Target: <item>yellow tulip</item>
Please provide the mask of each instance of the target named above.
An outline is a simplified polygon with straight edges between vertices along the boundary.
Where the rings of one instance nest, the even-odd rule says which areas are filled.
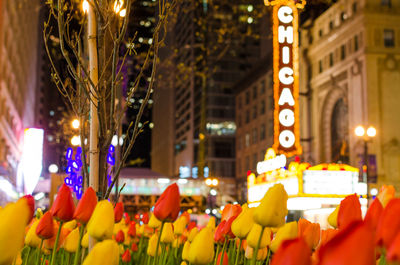
[[[255,248],[256,248],[260,235],[262,228],[261,226],[255,223],[252,226],[250,231],[247,236],[247,243],[250,247]],[[272,233],[270,228],[264,228],[264,229],[260,243],[259,249],[267,247],[271,242],[271,233]]]
[[[156,233],[152,235],[149,240],[148,245],[147,251],[147,255],[154,257],[156,252],[157,243],[158,237]],[[158,257],[161,253],[161,245],[159,245],[158,253]]]
[[[125,225],[125,221],[122,219],[119,223],[115,223],[113,229],[113,235],[116,235],[120,230],[124,230],[126,226]]]
[[[79,227],[77,227],[69,233],[65,240],[63,244],[63,247],[66,251],[71,253],[76,252],[77,248],[78,248],[79,238]]]
[[[165,223],[163,229],[160,240],[163,243],[171,243],[175,240],[174,235],[173,227],[172,223]]]
[[[338,227],[337,222],[337,218],[340,206],[339,204],[334,211],[328,216],[328,222],[332,227],[336,228]]]
[[[151,214],[151,216],[149,220],[148,226],[152,228],[159,228],[161,225],[161,221],[158,220],[154,214]]]
[[[188,261],[193,264],[197,264],[201,265],[210,263],[213,259],[214,255],[214,243],[213,239],[214,235],[212,229],[206,227],[201,230],[197,235],[192,242],[190,246],[189,252]]]
[[[131,244],[131,240],[132,240],[130,236],[128,234],[129,227],[125,226],[122,231],[124,232],[124,243],[122,243],[126,246],[130,246]]]
[[[288,214],[287,205],[288,196],[282,184],[275,184],[274,186],[268,189],[268,190],[262,199],[260,204],[254,211],[254,221],[258,224],[264,227],[278,227],[282,226],[285,222],[285,216]]]
[[[294,239],[298,236],[298,232],[297,223],[295,220],[294,222],[290,222],[285,224],[284,226],[279,229],[275,237],[272,241],[270,247],[271,251],[275,253],[278,249],[281,244],[284,240]]]
[[[81,246],[84,248],[88,248],[89,244],[89,237],[88,233],[85,233],[83,237],[81,242]]]
[[[197,227],[193,227],[195,228],[192,228],[189,234],[188,239],[189,242],[192,242],[197,234],[198,234],[198,230],[199,231]]]
[[[74,220],[67,222],[63,225],[63,229],[64,228],[71,230],[74,230],[76,228],[77,222]]]
[[[119,263],[119,247],[115,240],[105,240],[104,241],[97,243],[89,253],[88,255],[85,259],[83,263],[83,265],[118,265]]]
[[[98,202],[88,223],[87,228],[89,235],[100,241],[106,239],[111,239],[113,234],[114,220],[114,209],[112,203],[107,200],[103,200]]]
[[[180,265],[186,265],[188,264],[184,261],[182,261]]]
[[[178,235],[182,235],[184,230],[186,226],[186,218],[183,216],[180,217],[175,221],[173,225],[174,227],[174,234],[180,236]]]
[[[265,248],[259,249],[257,255],[256,260],[258,261],[265,260],[268,254],[268,249],[267,247]],[[245,252],[245,256],[246,258],[251,260],[253,256],[254,250],[252,247],[248,246],[247,245]]]
[[[214,232],[216,226],[216,222],[215,217],[210,217],[209,221],[208,222],[207,227],[211,228]]]
[[[41,242],[41,240],[36,234],[36,229],[39,223],[39,220],[36,220],[31,226],[28,231],[25,238],[25,244],[31,247],[39,247]]]
[[[24,243],[25,229],[28,223],[30,215],[30,209],[26,201],[27,200],[20,200],[15,203],[8,204],[5,208],[1,210],[0,215],[0,265],[7,265],[11,264],[16,256],[23,246]]]
[[[246,238],[252,227],[254,222],[253,219],[254,208],[248,208],[246,204],[242,206],[242,211],[238,217],[234,220],[231,226],[231,229],[234,235],[239,238],[242,239]]]
[[[183,247],[182,254],[182,258],[183,260],[187,260],[189,259],[189,255],[190,245],[191,245],[189,241],[186,241]]]

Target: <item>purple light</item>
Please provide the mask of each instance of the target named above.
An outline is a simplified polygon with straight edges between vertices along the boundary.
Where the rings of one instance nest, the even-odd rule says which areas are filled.
[[[72,148],[68,148],[66,154],[66,158],[67,160],[71,160],[72,156],[73,150]]]

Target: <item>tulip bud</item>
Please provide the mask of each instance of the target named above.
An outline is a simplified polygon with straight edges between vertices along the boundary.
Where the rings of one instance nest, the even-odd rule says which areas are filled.
[[[191,242],[193,241],[198,232],[197,226],[196,228],[193,228],[190,232],[188,237],[188,241]]]
[[[207,224],[207,227],[211,228],[213,230],[215,229],[216,223],[215,217],[210,217],[210,218]]]
[[[297,238],[295,239],[286,241],[282,243],[280,247],[274,255],[271,265],[279,265],[283,264],[290,265],[311,265],[311,250],[304,240],[301,238]]]
[[[149,216],[148,212],[144,213],[142,215],[141,221],[142,219],[143,224],[148,224],[149,220]]]
[[[124,242],[125,238],[124,233],[122,230],[119,230],[116,235],[115,238],[116,242],[120,244]]]
[[[130,262],[131,260],[131,255],[129,250],[128,249],[126,250],[125,251],[122,256],[122,261],[126,263]]]
[[[254,210],[253,218],[256,223],[264,227],[278,227],[282,226],[285,222],[285,218],[288,212],[287,208],[287,204],[288,196],[282,184],[275,184],[274,186],[268,189],[268,190],[262,199],[259,206]]]
[[[119,263],[119,248],[117,243],[113,240],[104,240],[104,241],[97,243],[89,253],[85,260],[84,259],[83,265],[103,264],[112,265],[118,265]],[[113,222],[114,220],[114,216],[112,216],[113,218]]]
[[[133,252],[137,252],[138,251],[138,247],[136,243],[132,243],[131,247],[131,251]]]
[[[387,207],[386,206],[391,199],[394,198],[395,194],[395,188],[391,185],[382,185],[382,186],[379,191],[379,193],[377,196],[377,197],[380,201],[381,202],[383,207]]]
[[[54,236],[54,222],[53,217],[50,211],[49,211],[45,213],[40,220],[35,232],[41,239],[48,239]]]
[[[154,257],[156,252],[156,250],[158,238],[157,234],[153,234],[150,238],[149,243],[148,241],[147,255]],[[161,253],[161,246],[159,246],[158,251],[158,257]]]
[[[27,204],[28,204],[30,211],[30,215],[29,220],[31,220],[33,218],[35,210],[35,200],[32,195],[26,195],[19,199],[21,200],[25,199]]]
[[[151,214],[150,221],[149,219],[148,225],[149,227],[154,228],[159,228],[161,225],[161,221],[158,220],[154,214],[155,213]]]
[[[285,224],[284,226],[279,229],[275,237],[271,243],[270,247],[271,251],[275,253],[276,252],[283,241],[296,238],[298,233],[297,223],[295,220],[294,222],[290,222]]]
[[[248,208],[246,204],[242,206],[242,211],[240,214],[233,222],[231,228],[234,235],[239,238],[242,239],[246,238],[252,227],[254,222],[253,219],[254,208]]]
[[[332,227],[336,228],[338,227],[337,220],[338,213],[339,211],[340,205],[338,205],[335,209],[328,217],[328,222]]]
[[[57,196],[52,206],[51,211],[52,214],[56,220],[67,222],[73,219],[73,217],[75,209],[75,205],[72,196],[70,188],[64,183],[59,190],[57,194]]]
[[[66,251],[72,253],[76,252],[79,242],[79,227],[77,227],[69,233],[64,242],[63,247],[65,250]]]
[[[190,246],[190,242],[188,241],[186,241],[183,247],[182,254],[182,259],[185,260],[189,260],[189,254]]]
[[[36,220],[31,226],[28,231],[25,238],[25,244],[31,247],[36,247],[36,248],[40,246],[41,240],[36,234],[36,229],[39,223],[39,220]]]
[[[103,200],[98,202],[88,223],[87,228],[89,235],[100,241],[105,239],[109,239],[112,237],[114,224],[114,212],[112,204],[107,200]]]
[[[114,211],[115,223],[119,223],[122,219],[124,210],[124,207],[122,202],[118,202],[115,206]]]
[[[186,222],[186,217],[182,217],[182,216],[178,218],[174,223],[174,234],[177,235],[182,235],[187,223]]]
[[[261,248],[260,250],[259,248],[257,255],[256,260],[259,261],[265,260],[267,256],[268,252],[268,248]],[[253,256],[254,252],[254,249],[252,247],[248,246],[247,246],[245,250],[245,256],[246,258],[251,260]]]
[[[159,219],[157,220],[170,222],[175,221],[178,216],[180,209],[180,198],[179,189],[178,185],[175,183],[167,187],[167,188],[161,195],[157,201],[154,207],[154,215]]]
[[[37,208],[36,213],[36,218],[39,219],[43,216],[43,212],[41,208]]]
[[[214,255],[214,250],[213,233],[211,229],[206,227],[207,228],[203,228],[193,240],[190,246],[189,253],[188,261],[193,264],[197,264],[201,265],[210,263],[213,259]]]
[[[222,265],[229,265],[228,260],[228,256],[225,250],[223,253],[223,256]],[[221,263],[221,261],[222,251],[221,251],[218,256],[217,261],[217,265],[220,265]]]
[[[261,226],[255,223],[252,226],[250,231],[247,236],[247,243],[250,247],[255,248],[257,247],[258,242],[262,228]],[[267,247],[271,242],[271,233],[272,233],[270,228],[264,228],[264,229],[260,243],[259,249],[261,249]]]
[[[75,219],[79,222],[85,224],[87,224],[94,210],[98,200],[95,192],[93,188],[89,186],[86,190],[78,204],[76,209],[74,213],[74,219]]]
[[[89,234],[87,233],[85,233],[81,241],[81,246],[85,248],[88,248],[89,244]]]
[[[358,196],[355,194],[348,196],[341,201],[337,217],[337,224],[340,230],[351,224],[354,222],[362,221],[362,217],[361,206]]]
[[[72,221],[66,222],[63,226],[64,228],[72,230],[76,228],[77,222],[74,220],[70,220]]]
[[[136,235],[136,223],[133,221],[131,221],[129,225],[129,228],[127,234],[132,238],[134,238]]]
[[[235,217],[235,218],[241,213],[242,209],[240,205],[238,204],[233,205],[231,204],[227,204],[223,209],[221,216],[221,221],[228,221],[231,217]]]
[[[163,229],[160,240],[163,243],[172,243],[174,240],[174,236],[173,227],[172,223],[165,223]]]
[[[310,248],[311,249],[315,249],[317,246],[320,240],[320,225],[317,223],[312,223],[305,219],[301,218],[298,222],[298,236],[303,238],[307,244]]]

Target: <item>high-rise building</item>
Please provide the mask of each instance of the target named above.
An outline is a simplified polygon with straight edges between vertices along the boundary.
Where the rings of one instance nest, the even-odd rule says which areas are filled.
[[[38,22],[39,4],[38,0],[22,0],[18,1],[0,1],[0,8],[0,107],[0,174],[2,183],[1,185],[4,189],[0,188],[0,203],[7,199],[7,191],[11,191],[8,185],[17,186],[17,172],[18,165],[21,159],[23,143],[24,128],[34,126],[34,114],[37,72],[36,68],[37,64]]]
[[[158,115],[165,112],[166,118],[158,123],[154,119],[154,132],[158,137],[153,137],[154,142],[152,152],[153,161],[152,168],[165,174],[171,173],[175,176],[186,177],[210,176],[220,178],[227,183],[234,184],[235,166],[235,135],[236,131],[235,116],[235,104],[233,86],[252,66],[260,57],[262,52],[261,43],[266,40],[262,38],[262,30],[260,21],[265,21],[266,17],[262,15],[263,5],[260,1],[239,1],[232,3],[220,0],[210,4],[204,1],[184,1],[178,7],[178,11],[176,16],[169,26],[170,31],[165,54],[162,63],[161,78],[157,80],[154,111]],[[153,116],[158,120],[164,117]]]
[[[377,135],[369,140],[369,174],[373,182],[378,176],[378,183],[391,183],[400,186],[400,138],[398,133],[400,129],[399,106],[400,92],[398,85],[400,78],[399,64],[400,14],[397,10],[400,6],[399,1],[379,1],[373,0],[351,1],[340,0],[313,21],[309,21],[301,32],[300,81],[300,93],[309,97],[301,97],[301,136],[303,140],[304,159],[311,162],[332,162],[343,161],[360,168],[363,163],[364,151],[363,139],[358,138],[353,131],[359,125],[376,127]]]

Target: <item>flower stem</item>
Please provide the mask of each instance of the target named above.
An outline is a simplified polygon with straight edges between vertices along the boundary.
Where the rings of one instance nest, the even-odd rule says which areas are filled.
[[[221,253],[221,257],[220,260],[219,265],[222,265],[223,264],[224,254],[226,250],[227,243],[228,241],[226,237],[224,243],[223,248]],[[217,259],[218,261],[218,256]]]
[[[61,230],[63,223],[63,221],[60,221],[59,229],[58,230],[55,241],[53,248],[51,260],[50,265],[54,265],[55,258],[57,249],[57,247],[59,240]]]
[[[217,243],[217,249],[215,257],[214,264],[215,265],[217,264],[217,260],[220,248],[220,244]]]
[[[39,265],[40,265],[39,260],[40,262],[41,252],[41,251],[43,243],[44,240],[42,238],[41,241],[38,251],[36,261],[36,263],[34,264]]]
[[[251,265],[255,265],[256,264],[256,260],[259,248],[263,234],[265,227],[263,226],[261,230],[261,231],[256,247],[254,251],[253,252],[252,260]]]
[[[22,264],[26,265],[30,255],[31,249],[32,248],[28,246],[28,251],[24,258],[24,260]]]
[[[78,265],[78,261],[81,253],[80,254],[81,250],[81,242],[84,234],[85,226],[86,225],[81,225],[82,226],[78,228],[80,229],[79,233],[80,231],[78,246],[77,250],[75,254],[74,261],[74,265]]]
[[[241,251],[240,253],[242,243],[242,239],[240,239],[239,245],[237,249],[237,252],[235,261],[235,265],[239,264],[238,263],[239,258]]]
[[[166,221],[162,221],[159,235],[157,239],[157,242],[155,254],[153,265],[156,265],[157,263],[158,255],[158,251],[161,237],[165,222]]]

